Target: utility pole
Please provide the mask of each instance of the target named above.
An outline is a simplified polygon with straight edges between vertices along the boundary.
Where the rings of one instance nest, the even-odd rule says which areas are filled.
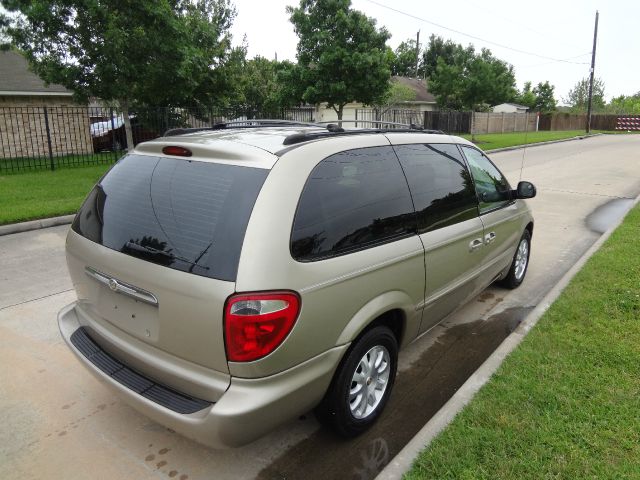
[[[419,59],[420,45],[419,41],[420,35],[420,31],[417,32],[416,45],[416,58],[415,77],[416,79],[419,78],[418,70],[419,68]]]
[[[588,97],[587,124],[586,122],[586,133],[589,134],[591,129],[592,98],[593,94],[594,75],[596,52],[596,48],[598,25],[599,13],[600,12],[596,11],[593,43],[592,56],[590,72],[590,79]]]

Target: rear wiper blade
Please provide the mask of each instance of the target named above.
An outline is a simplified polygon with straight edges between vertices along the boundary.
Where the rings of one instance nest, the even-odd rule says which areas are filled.
[[[201,268],[208,270],[210,268],[198,264],[198,263],[185,258],[180,256],[177,256],[172,253],[161,250],[151,247],[142,245],[132,242],[128,242],[125,244],[126,248],[139,252],[145,253],[149,253],[161,255],[171,259],[179,260],[192,265]]]

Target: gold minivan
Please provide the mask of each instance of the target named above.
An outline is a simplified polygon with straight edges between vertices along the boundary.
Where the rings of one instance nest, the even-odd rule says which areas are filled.
[[[70,348],[90,371],[143,414],[199,442],[215,447],[243,445],[280,424],[315,408],[319,418],[342,435],[354,436],[371,426],[384,409],[395,381],[398,352],[496,280],[513,289],[526,277],[534,220],[523,199],[535,196],[535,186],[523,181],[513,190],[498,168],[477,147],[462,138],[411,128],[344,129],[340,127],[270,121],[218,124],[214,128],[170,131],[164,137],[141,144],[115,164],[90,193],[73,222],[66,243],[68,265],[78,299],[59,313],[59,327]]]

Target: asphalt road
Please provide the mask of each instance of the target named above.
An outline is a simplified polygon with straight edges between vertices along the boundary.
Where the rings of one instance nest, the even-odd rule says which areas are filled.
[[[372,478],[447,400],[542,297],[640,191],[640,135],[605,136],[496,154],[492,157],[514,185],[521,178],[535,182],[539,196],[529,202],[536,218],[531,262],[527,278],[521,288],[512,292],[492,287],[401,353],[399,375],[390,403],[379,424],[367,434],[352,441],[341,440],[320,428],[310,413],[248,446],[235,450],[217,451],[202,447],[145,418],[120,401],[78,364],[59,336],[55,319],[58,310],[75,299],[64,261],[64,238],[68,227],[59,227],[0,237],[0,421],[0,478],[128,479],[169,478],[181,479],[296,478]]]

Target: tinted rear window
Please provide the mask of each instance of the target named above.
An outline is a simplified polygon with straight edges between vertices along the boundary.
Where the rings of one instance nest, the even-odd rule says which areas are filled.
[[[267,175],[268,170],[228,165],[136,155],[128,155],[114,166],[89,195],[75,219],[72,228],[81,235],[108,248],[174,269],[221,280],[235,281],[240,253],[249,217],[258,194]]]

